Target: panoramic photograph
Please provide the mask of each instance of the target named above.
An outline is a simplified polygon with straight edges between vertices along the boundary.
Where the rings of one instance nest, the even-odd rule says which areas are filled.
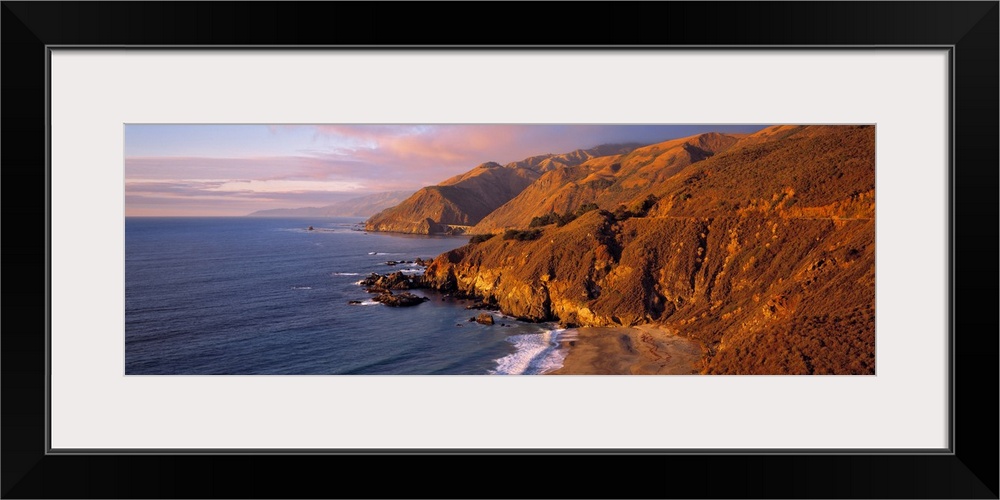
[[[125,124],[124,129],[125,375],[874,375],[876,370],[875,291],[875,125],[771,125],[418,125]]]

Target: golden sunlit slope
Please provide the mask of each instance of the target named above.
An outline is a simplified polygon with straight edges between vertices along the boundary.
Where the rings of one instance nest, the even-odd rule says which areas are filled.
[[[788,129],[758,141],[750,140],[689,166],[651,189],[657,200],[636,213],[592,210],[561,226],[554,224],[523,230],[511,230],[441,255],[426,270],[427,285],[440,290],[473,294],[513,315],[530,320],[556,320],[566,324],[591,326],[658,324],[701,342],[705,350],[703,373],[872,374],[875,369],[875,314],[874,127],[835,126]]]
[[[372,216],[365,224],[368,231],[380,231],[429,234],[446,231],[442,226],[449,225],[468,226],[474,224],[495,209],[516,195],[539,176],[538,172],[530,169],[514,167],[504,167],[494,163],[484,163],[468,172],[449,179],[438,185],[423,188],[401,203]]]
[[[557,166],[574,165],[608,152],[619,153],[630,151],[636,145],[603,145],[587,150],[578,150],[564,154],[550,154],[537,156],[502,166],[493,162],[484,163],[467,172],[448,179],[437,185],[423,188],[401,203],[372,216],[366,223],[366,230],[426,234],[462,231],[464,226],[472,226],[496,209],[516,196],[544,172]]]
[[[688,216],[711,216],[728,214],[736,210],[775,212],[790,216],[848,217],[874,217],[875,135],[873,126],[807,126],[784,129],[780,134],[771,134],[759,141],[749,136],[729,150],[703,162],[691,166],[652,192],[660,198],[653,215]]]
[[[486,217],[472,229],[473,233],[489,233],[512,227],[526,227],[533,218],[552,212],[559,213],[573,212],[585,204],[596,203],[599,207],[611,210],[623,204],[628,206],[642,200],[663,182],[693,163],[701,161],[727,149],[738,140],[736,136],[708,133],[637,148],[627,153],[592,157],[576,166],[560,167],[548,171],[516,197]]]
[[[575,166],[594,158],[628,153],[641,145],[634,143],[627,144],[607,144],[588,149],[580,149],[564,154],[549,154],[536,156],[517,162],[513,162],[508,166],[518,166],[524,168],[530,168],[542,173],[558,168]]]

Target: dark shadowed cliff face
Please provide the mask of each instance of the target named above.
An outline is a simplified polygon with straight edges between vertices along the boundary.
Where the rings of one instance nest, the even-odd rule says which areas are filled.
[[[601,326],[658,323],[702,342],[706,350],[704,373],[875,373],[875,318],[874,128],[870,127],[776,127],[743,139],[723,152],[686,167],[652,191],[658,199],[641,217],[601,210],[587,212],[562,227],[552,224],[522,238],[499,235],[439,256],[427,270],[427,282],[440,290],[470,292],[498,305],[505,312],[530,320],[558,320],[567,324]]]

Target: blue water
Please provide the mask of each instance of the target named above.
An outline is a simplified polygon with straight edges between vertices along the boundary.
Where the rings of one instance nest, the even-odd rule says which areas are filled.
[[[358,218],[298,219],[238,218],[125,218],[125,374],[450,374],[539,373],[558,366],[561,359],[554,348],[558,334],[552,325],[523,323],[495,314],[498,325],[484,326],[467,320],[481,311],[465,310],[466,302],[449,299],[430,291],[414,290],[432,299],[415,307],[393,308],[371,302],[372,296],[356,283],[373,271],[384,274],[397,270],[421,271],[417,265],[386,266],[386,260],[427,259],[467,243],[467,237],[415,236],[357,231]],[[365,305],[348,305],[351,300],[361,300]]]

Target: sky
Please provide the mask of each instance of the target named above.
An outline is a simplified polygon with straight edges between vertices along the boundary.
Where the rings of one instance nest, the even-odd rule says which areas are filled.
[[[558,154],[610,143],[635,142],[649,144],[705,132],[752,133],[766,125],[379,125],[160,125],[130,124],[125,126],[125,216],[242,216],[261,209],[318,207],[346,199],[385,191],[416,190],[467,171],[484,162],[493,161],[503,164],[542,154]]]

